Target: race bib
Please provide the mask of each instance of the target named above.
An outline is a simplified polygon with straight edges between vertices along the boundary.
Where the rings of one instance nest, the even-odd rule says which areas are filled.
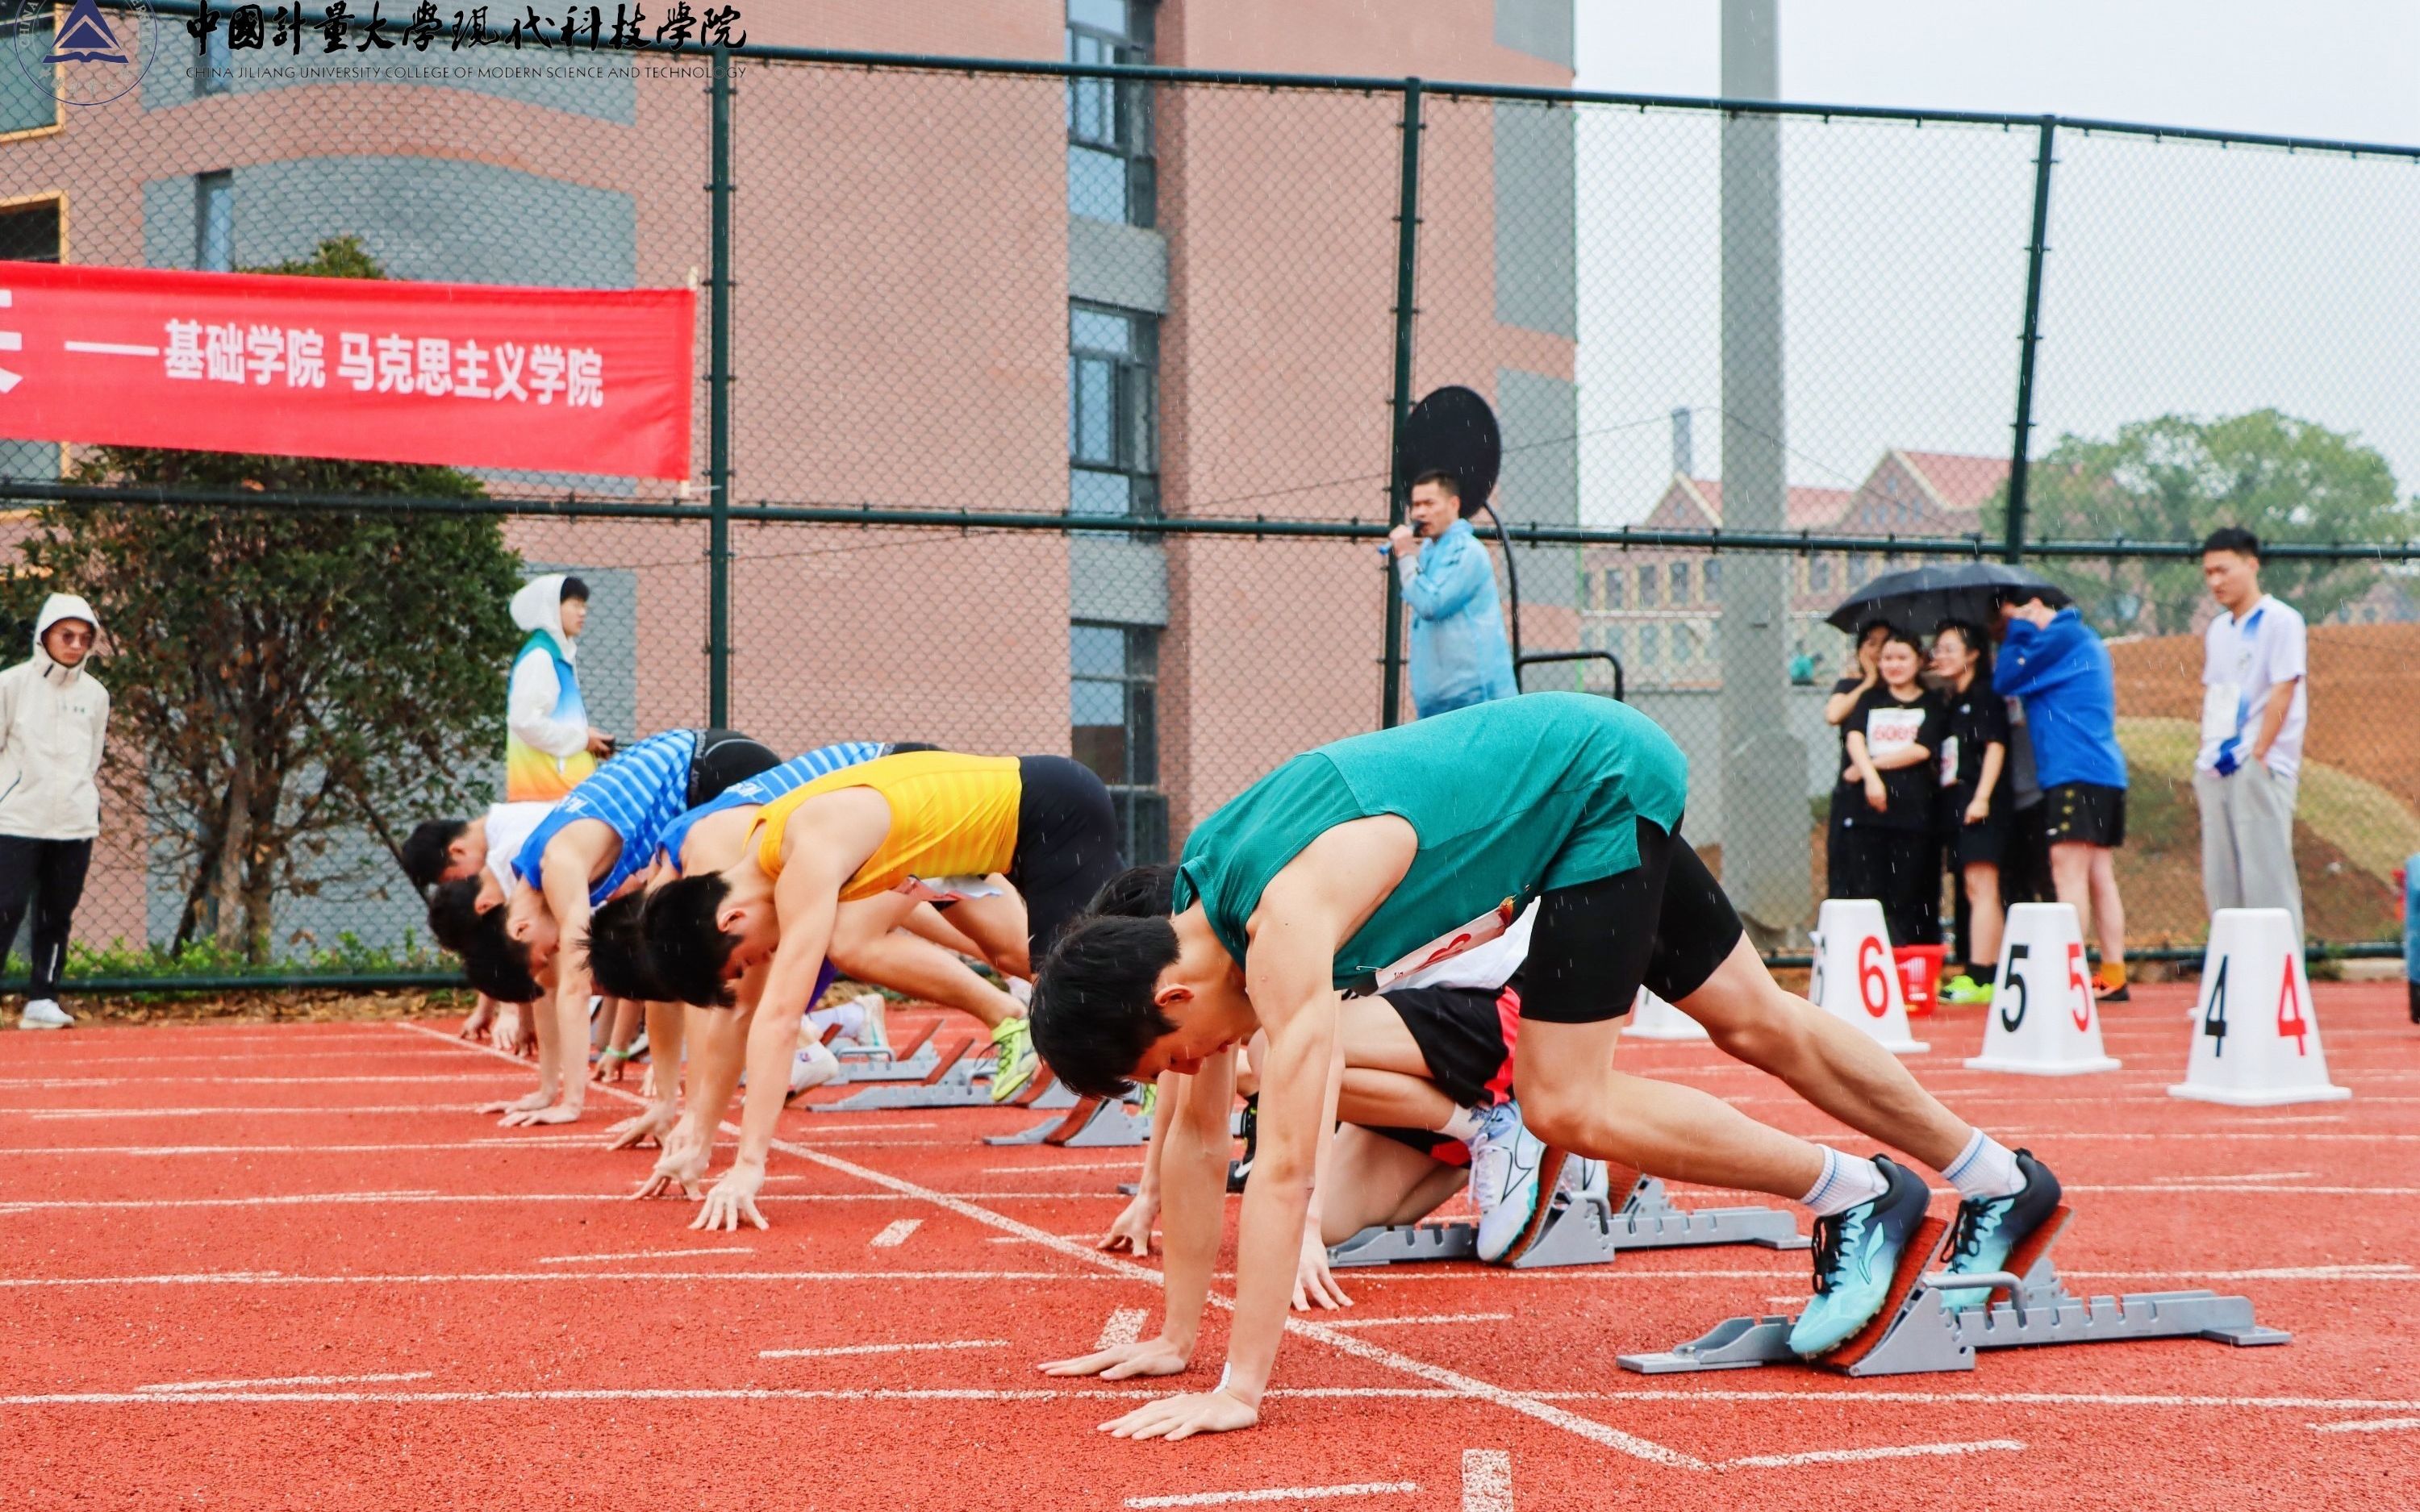
[[[1953,734],[1944,740],[1939,764],[1939,785],[1946,787],[1954,786],[1957,779],[1959,750],[1959,738]]]
[[[1916,744],[1922,730],[1924,715],[1921,709],[1877,708],[1869,713],[1867,736],[1869,753],[1876,756],[1889,754]]]
[[[911,876],[901,883],[893,890],[923,902],[955,902],[1002,895],[1006,889],[983,875],[954,875],[927,878]]]
[[[1444,964],[1506,936],[1515,920],[1514,900],[1507,897],[1497,908],[1419,948],[1373,973],[1374,989],[1381,992],[1394,985],[1438,985],[1445,981]],[[1523,913],[1522,947],[1526,955],[1527,922],[1534,914]],[[1480,985],[1500,985],[1502,978],[1496,982]]]
[[[2201,718],[2200,733],[2203,740],[2224,742],[2239,733],[2239,717],[2242,700],[2239,687],[2232,683],[2210,685],[2206,688]]]

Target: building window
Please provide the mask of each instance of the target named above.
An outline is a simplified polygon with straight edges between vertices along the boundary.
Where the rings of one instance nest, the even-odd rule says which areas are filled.
[[[232,86],[232,66],[229,29],[224,24],[212,26],[200,44],[200,66],[196,77],[196,94],[225,94]]]
[[[1156,627],[1076,621],[1071,626],[1071,748],[1075,759],[1097,774],[1109,788],[1121,831],[1123,852],[1130,864],[1153,864],[1166,859],[1168,849],[1167,799],[1156,788]]]
[[[1809,557],[1807,567],[1808,591],[1814,593],[1825,593],[1830,591],[1832,586],[1832,562],[1827,556]]]
[[[1691,567],[1688,562],[1674,562],[1669,564],[1669,602],[1676,606],[1688,603],[1690,591]]]
[[[55,194],[0,206],[0,259],[54,264],[60,261],[63,238],[63,201]],[[63,472],[64,448],[53,441],[0,440],[0,477],[57,479]],[[0,69],[8,66],[0,60]]]
[[[0,8],[0,134],[60,127],[63,108],[55,85],[59,66],[41,61],[53,50],[54,26],[57,12],[51,5],[30,6],[20,3]]]
[[[1150,85],[1139,82],[1095,78],[1073,78],[1067,85],[1068,211],[1075,217],[1142,226],[1156,224],[1156,188]],[[1075,64],[1138,65],[1152,62],[1154,17],[1150,0],[1067,0],[1067,58]]]
[[[221,171],[196,176],[195,248],[195,269],[202,270],[227,271],[233,268],[233,214],[231,172]]]
[[[1651,669],[1656,666],[1660,656],[1660,628],[1655,624],[1641,625],[1637,629],[1638,659],[1643,668]]]
[[[1156,515],[1156,320],[1149,315],[1081,304],[1071,306],[1069,376],[1070,512],[1080,515],[1146,517]]]
[[[1704,564],[1702,579],[1704,600],[1709,603],[1715,603],[1720,601],[1721,573],[1722,563],[1720,558],[1710,558]]]
[[[1604,574],[1605,608],[1608,609],[1620,609],[1625,607],[1625,580],[1621,568],[1607,568]]]
[[[1657,604],[1659,579],[1655,564],[1640,564],[1637,570],[1638,597],[1641,608],[1652,608]]]
[[[1868,553],[1849,553],[1847,560],[1847,588],[1853,592],[1865,585],[1871,576],[1870,561]]]
[[[1583,609],[1592,609],[1596,607],[1592,600],[1594,595],[1594,579],[1592,574],[1583,569],[1579,575],[1579,607]]]

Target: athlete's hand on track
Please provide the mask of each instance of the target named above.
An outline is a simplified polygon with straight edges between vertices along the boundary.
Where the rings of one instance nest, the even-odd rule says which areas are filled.
[[[1122,1243],[1137,1257],[1149,1257],[1152,1253],[1153,1226],[1159,1208],[1157,1199],[1138,1192],[1096,1243],[1096,1248],[1114,1253]]]
[[[1086,1355],[1041,1364],[1037,1368],[1044,1374],[1060,1377],[1097,1376],[1107,1381],[1141,1377],[1160,1377],[1182,1373],[1189,1365],[1190,1353],[1162,1336],[1113,1346]]]
[[[541,1090],[515,1099],[499,1100],[476,1105],[473,1110],[477,1114],[501,1114],[510,1116],[544,1108],[555,1101],[552,1093]]]
[[[698,1215],[689,1227],[694,1230],[737,1232],[743,1219],[761,1230],[770,1227],[754,1202],[765,1179],[765,1169],[743,1161],[734,1165],[707,1194]]]
[[[635,1199],[679,1194],[694,1200],[704,1196],[702,1182],[710,1162],[710,1139],[697,1136],[693,1131],[682,1129],[662,1141],[663,1151],[649,1179],[633,1195]]]
[[[482,996],[473,1011],[466,1019],[457,1038],[475,1042],[488,1034],[496,1017],[496,1005],[492,999]]]
[[[1325,1310],[1353,1306],[1351,1299],[1342,1292],[1333,1277],[1328,1264],[1326,1249],[1317,1229],[1307,1229],[1304,1235],[1292,1302],[1293,1310],[1308,1312],[1313,1304]]]
[[[597,1084],[619,1084],[627,1076],[628,1054],[615,1052],[610,1048],[600,1055],[590,1072],[590,1082]]]
[[[605,1148],[608,1151],[639,1147],[652,1143],[660,1148],[678,1121],[677,1106],[652,1103],[646,1109],[608,1128]]]
[[[566,1124],[578,1121],[582,1112],[582,1104],[575,1102],[559,1102],[537,1109],[517,1111],[506,1114],[500,1121],[502,1127],[532,1127]]]
[[[1222,1391],[1177,1396],[1149,1402],[1099,1427],[1120,1438],[1140,1439],[1163,1438],[1172,1443],[1199,1433],[1233,1431],[1251,1427],[1259,1421],[1257,1410]]]
[[[650,1102],[661,1101],[661,1096],[658,1088],[656,1068],[651,1058],[644,1072],[641,1086],[639,1091],[641,1096]]]

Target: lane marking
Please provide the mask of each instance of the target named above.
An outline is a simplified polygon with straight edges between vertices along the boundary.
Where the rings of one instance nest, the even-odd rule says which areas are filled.
[[[547,1257],[537,1257],[535,1264],[580,1263],[638,1259],[729,1255],[747,1255],[754,1253],[750,1246],[727,1246],[729,1247],[649,1250],[604,1254]]]
[[[0,1289],[118,1286],[238,1285],[277,1286],[434,1285],[570,1282],[621,1280],[655,1283],[669,1281],[768,1281],[834,1282],[873,1281],[1085,1281],[1113,1278],[1047,1271],[727,1271],[706,1272],[656,1271],[585,1271],[294,1275],[272,1270],[84,1277],[0,1277]]]
[[[1104,1350],[1136,1343],[1148,1318],[1147,1310],[1140,1308],[1116,1308],[1106,1319],[1095,1344],[1095,1350]]]
[[[1515,1392],[1414,1358],[1308,1320],[1287,1318],[1284,1329],[1356,1358],[1385,1366],[1542,1422],[1625,1455],[1675,1468],[1704,1470],[1708,1462],[1565,1410],[1537,1396]],[[778,1137],[771,1148],[899,1195],[930,1203],[1000,1232],[1023,1237],[1100,1273],[1159,1288],[1164,1282],[1159,1272],[1094,1250],[959,1197]],[[1232,1312],[1234,1301],[1213,1290],[1207,1300]],[[437,1033],[408,1023],[396,1027],[434,1038]],[[610,1087],[607,1090],[635,1103],[636,1095]],[[726,1122],[722,1127],[736,1135],[737,1130]]]
[[[1326,1327],[1350,1330],[1366,1328],[1435,1324],[1461,1324],[1509,1320],[1512,1315],[1506,1313],[1477,1313],[1473,1314],[1417,1315],[1388,1318],[1358,1318],[1347,1320],[1326,1322]]]
[[[1007,1340],[957,1340],[931,1342],[916,1342],[761,1350],[759,1358],[773,1359],[855,1356],[896,1353],[1001,1348],[1007,1347]]]
[[[898,1219],[889,1224],[869,1241],[870,1247],[900,1247],[922,1225],[922,1219]]]
[[[1414,1482],[1384,1482],[1215,1492],[1202,1492],[1163,1496],[1126,1498],[1125,1506],[1137,1509],[1198,1506],[1407,1493],[1416,1492],[1421,1488]]]
[[[1127,1160],[985,1167],[981,1169],[981,1174],[1011,1174],[1021,1175],[1064,1171],[1123,1170],[1131,1172],[1140,1168],[1140,1161],[1136,1159]]]
[[[0,1116],[19,1116],[43,1121],[158,1118],[230,1117],[278,1115],[382,1115],[474,1112],[477,1105],[464,1102],[411,1104],[290,1106],[259,1107],[218,1106],[56,1109],[0,1106]]]
[[[48,1199],[0,1199],[0,1215],[35,1211],[276,1207],[390,1202],[401,1204],[480,1204],[621,1202],[631,1200],[628,1189],[608,1192],[536,1194],[407,1192],[305,1194],[196,1198]],[[853,1202],[895,1200],[891,1193],[786,1193],[761,1195],[759,1202]],[[1067,1194],[1045,1193],[981,1194],[993,1198],[1068,1201]]]
[[[199,1076],[177,1074],[138,1077],[96,1076],[70,1078],[0,1078],[0,1088],[64,1088],[150,1084],[157,1082],[214,1086],[424,1083],[438,1082],[498,1082],[522,1079],[506,1071],[485,1070],[405,1075]]]
[[[2022,1441],[1997,1440],[1874,1447],[1749,1457],[1722,1461],[1721,1468],[1777,1468],[1817,1464],[1848,1463],[1907,1458],[1953,1457],[1990,1452],[2020,1452],[2027,1447]]]
[[[2327,1433],[2375,1432],[2420,1429],[2420,1417],[2361,1420],[2309,1425],[2314,1431]]]
[[[181,1392],[240,1390],[270,1386],[331,1385],[415,1381],[434,1378],[434,1371],[343,1375],[318,1375],[170,1382],[140,1386],[136,1390],[144,1392]]]
[[[1466,1449],[1462,1460],[1463,1487],[1462,1512],[1513,1512],[1510,1451]]]

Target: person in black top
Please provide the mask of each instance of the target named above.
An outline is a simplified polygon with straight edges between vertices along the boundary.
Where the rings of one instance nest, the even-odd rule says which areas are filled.
[[[1950,619],[1936,627],[1931,668],[1941,682],[1947,717],[1946,742],[1939,755],[1940,791],[1937,831],[1966,905],[1958,941],[1964,970],[1944,981],[1940,996],[1948,1003],[1990,1003],[2003,919],[1998,876],[2011,828],[2012,798],[2003,776],[2011,736],[2006,701],[1994,691],[1990,674],[1987,638],[1972,625]]]
[[[1825,723],[1840,728],[1839,761],[1845,769],[1850,760],[1847,740],[1850,724],[1862,698],[1880,684],[1878,659],[1882,645],[1892,628],[1886,622],[1872,619],[1859,628],[1853,660],[1858,675],[1842,677],[1836,682],[1824,708]],[[1849,809],[1835,798],[1825,825],[1827,896],[1853,898],[1879,896],[1879,885],[1860,870],[1858,849],[1845,841]]]
[[[1934,830],[1938,781],[1936,759],[1947,739],[1947,713],[1939,697],[1917,681],[1925,660],[1914,635],[1895,627],[1886,631],[1877,662],[1881,684],[1860,695],[1846,723],[1847,764],[1833,800],[1852,873],[1870,889],[1861,894],[1845,891],[1837,881],[1829,889],[1832,897],[1867,896],[1880,900],[1894,945],[1939,944],[1940,860]]]

